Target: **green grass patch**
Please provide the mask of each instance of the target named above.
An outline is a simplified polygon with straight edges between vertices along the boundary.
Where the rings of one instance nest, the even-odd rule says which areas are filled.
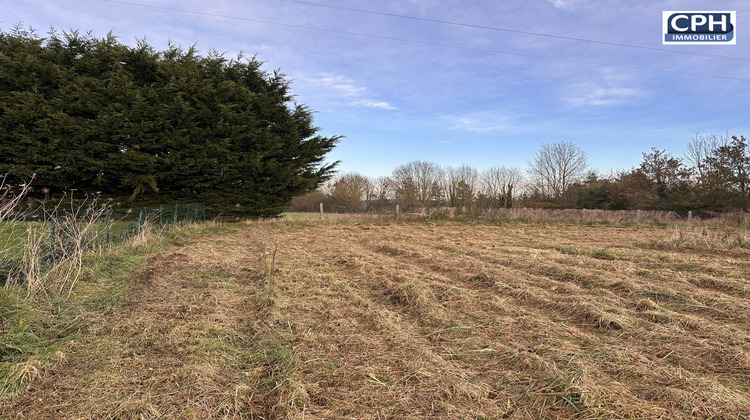
[[[383,245],[376,250],[379,252],[388,255],[393,256],[397,256],[404,255],[405,253],[406,252],[398,248],[389,246],[387,245]]]
[[[602,260],[615,260],[619,258],[609,250],[605,249],[596,249],[591,251],[587,254],[593,258],[594,258]]]
[[[128,276],[144,265],[150,254],[162,252],[174,247],[176,237],[185,242],[194,238],[228,230],[225,226],[210,222],[200,225],[185,225],[157,235],[150,235],[139,241],[132,241],[97,252],[84,255],[82,274],[70,295],[56,295],[52,293],[29,294],[23,284],[11,285],[0,289],[0,398],[16,396],[32,378],[38,375],[43,365],[59,358],[59,352],[64,352],[66,343],[86,331],[88,314],[105,312],[119,303],[132,285]]]
[[[556,246],[552,248],[563,254],[570,255],[580,255],[580,251],[579,251],[575,248],[571,246],[565,245],[559,245],[561,246]]]

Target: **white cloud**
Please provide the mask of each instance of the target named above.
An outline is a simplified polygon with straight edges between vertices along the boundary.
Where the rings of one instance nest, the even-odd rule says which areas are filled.
[[[397,108],[384,101],[366,100],[361,100],[351,103],[354,105],[362,106],[370,108],[375,108],[387,110],[393,110],[397,109]]]
[[[611,70],[605,70],[597,77],[591,77],[592,80],[572,85],[565,89],[564,98],[568,103],[576,107],[599,106],[613,106],[628,103],[646,96],[646,91],[640,87],[630,77]]]
[[[305,80],[306,84],[314,86],[317,90],[321,90],[320,94],[326,96],[330,101],[343,103],[349,106],[386,110],[395,110],[397,108],[388,102],[371,98],[372,96],[367,88],[358,84],[354,80],[341,75],[337,75],[328,73],[324,73],[319,77],[313,79]]]
[[[505,114],[495,111],[484,111],[457,115],[451,115],[442,117],[452,123],[451,129],[482,133],[502,131],[507,131],[514,126],[515,116]]]
[[[622,0],[600,0],[595,2],[578,0],[548,0],[549,3],[557,9],[571,12],[574,11],[592,11],[597,13],[599,18],[607,18],[612,5],[616,4],[619,10],[624,10],[629,7],[644,7],[640,5],[622,4]]]
[[[619,87],[613,87],[599,86],[595,83],[586,83],[576,87],[576,93],[567,98],[568,102],[577,107],[590,106],[609,106],[623,104],[643,95],[643,91],[637,88]]]
[[[340,94],[349,97],[359,96],[366,91],[366,88],[356,85],[354,81],[343,76],[337,75],[326,74],[317,80],[317,81],[325,87],[336,91]]]

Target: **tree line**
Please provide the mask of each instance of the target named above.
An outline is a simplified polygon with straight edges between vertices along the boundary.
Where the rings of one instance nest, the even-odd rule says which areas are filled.
[[[325,155],[338,143],[340,136],[322,137],[313,122],[311,109],[296,103],[283,73],[263,71],[256,57],[228,59],[213,50],[203,57],[192,47],[185,49],[172,45],[159,52],[142,40],[134,47],[122,45],[112,33],[101,39],[74,31],[61,34],[51,30],[45,38],[18,27],[7,33],[0,31],[0,174],[8,174],[7,185],[33,181],[35,196],[48,198],[73,190],[145,203],[206,202],[211,213],[272,217],[287,209],[293,197],[311,193],[294,201],[295,209],[322,201],[346,211],[373,210],[399,204],[406,210],[442,206],[473,210],[518,206],[554,208],[681,210],[718,211],[747,210],[750,205],[750,159],[744,136],[695,136],[681,158],[655,148],[644,154],[640,166],[605,175],[591,169],[585,152],[571,142],[544,144],[525,168],[495,167],[479,171],[469,165],[446,167],[420,160],[397,166],[390,176],[373,179],[353,172],[333,178],[336,163],[324,164]]]
[[[446,206],[466,211],[485,211],[490,209],[515,207],[629,210],[701,211],[706,212],[747,211],[750,206],[750,154],[745,136],[706,136],[696,135],[688,143],[682,157],[656,149],[643,153],[642,163],[633,168],[604,175],[591,168],[586,152],[572,142],[544,143],[525,168],[511,167],[495,167],[479,170],[469,165],[443,167],[432,162],[414,161],[400,165],[388,176],[374,178],[356,173],[340,174],[312,193],[293,199],[293,211],[315,211],[321,202],[334,211],[390,211],[397,203],[406,211]]]
[[[74,31],[61,34],[52,31],[44,38],[17,26],[9,32],[0,32],[0,174],[8,174],[8,184],[19,184],[34,179],[32,195],[51,197],[71,190],[144,202],[204,202],[213,213],[271,217],[286,209],[292,197],[311,191],[332,175],[335,164],[324,164],[324,158],[340,138],[320,136],[313,122],[313,111],[295,102],[283,73],[261,71],[262,62],[253,57],[228,59],[213,50],[203,57],[192,47],[185,49],[172,45],[159,52],[142,40],[134,47],[123,45],[111,33],[101,39]]]

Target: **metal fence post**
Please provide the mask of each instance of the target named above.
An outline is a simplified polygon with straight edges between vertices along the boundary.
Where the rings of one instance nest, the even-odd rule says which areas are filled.
[[[50,260],[53,265],[55,264],[55,247],[56,227],[54,215],[52,215],[51,217],[50,215],[51,235],[51,245],[50,247],[51,251],[50,256]]]
[[[143,216],[144,212],[142,208],[140,211],[138,223],[136,229],[136,235],[139,235],[140,233],[141,227],[143,223]]]
[[[111,209],[108,209],[105,214],[105,219],[106,239],[106,244],[109,245],[110,241],[110,227]]]

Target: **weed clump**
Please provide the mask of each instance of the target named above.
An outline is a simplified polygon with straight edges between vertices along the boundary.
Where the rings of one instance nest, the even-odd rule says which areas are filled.
[[[658,306],[653,300],[646,298],[638,301],[635,307],[636,310],[641,311],[651,310],[655,310],[659,307]]]
[[[386,294],[391,302],[395,304],[413,308],[422,307],[427,301],[426,293],[424,289],[423,282],[419,280],[411,280],[392,288],[387,289]]]
[[[591,251],[589,255],[593,258],[603,260],[609,261],[616,260],[617,256],[612,253],[611,251],[604,249],[597,249],[592,251]]]
[[[390,256],[397,256],[404,255],[405,253],[406,252],[398,248],[387,245],[383,245],[377,249],[377,251]]]
[[[496,283],[496,280],[485,273],[479,273],[479,274],[472,276],[469,280],[474,283],[487,287],[492,286]]]

